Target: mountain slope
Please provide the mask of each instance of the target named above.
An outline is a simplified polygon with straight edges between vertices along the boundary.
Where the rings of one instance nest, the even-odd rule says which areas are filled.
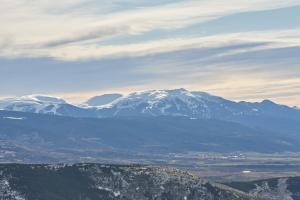
[[[276,178],[246,182],[239,182],[225,183],[228,185],[257,197],[262,197],[267,200],[272,200],[276,199],[285,200],[299,200],[300,198],[300,177],[284,177],[282,178]]]
[[[193,175],[173,169],[160,168],[156,167],[138,166],[105,165],[97,164],[54,165],[32,165],[2,164],[0,167],[0,198],[7,200],[70,200],[68,199],[77,200],[85,199],[94,200],[100,199],[111,200],[185,200],[197,200],[201,199],[212,200],[241,200],[256,199],[244,193],[219,184],[214,184],[204,181]]]
[[[125,153],[132,155],[136,155],[139,153],[158,154],[175,153],[198,152],[264,152],[269,153],[290,151],[295,152],[300,152],[300,136],[290,135],[277,132],[272,132],[261,129],[250,128],[240,124],[229,122],[216,120],[192,119],[185,117],[171,117],[167,116],[155,117],[108,118],[101,119],[93,118],[75,118],[18,112],[0,111],[0,140],[2,145],[0,145],[0,160],[20,161],[29,162],[33,160],[37,162],[47,162],[51,161],[56,162],[68,160],[77,161],[84,157],[97,158],[105,157],[114,153],[121,157]],[[14,153],[6,154],[7,151]]]

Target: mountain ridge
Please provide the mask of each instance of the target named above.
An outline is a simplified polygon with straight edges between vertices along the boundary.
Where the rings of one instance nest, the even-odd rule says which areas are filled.
[[[212,119],[238,123],[255,129],[259,128],[267,131],[284,133],[288,135],[292,134],[297,135],[300,131],[300,110],[284,105],[277,104],[269,100],[264,100],[261,102],[235,102],[203,92],[192,92],[182,88],[171,90],[153,90],[131,93],[122,97],[112,98],[109,104],[99,106],[73,105],[66,102],[60,99],[56,99],[52,97],[36,97],[29,99],[24,98],[14,99],[8,99],[0,101],[0,109],[10,111],[17,111],[73,117],[82,118],[106,118],[150,117],[168,116],[179,117],[186,117],[192,119]]]
[[[245,193],[221,184],[215,184],[204,180],[192,174],[174,169],[141,165],[115,165],[101,164],[81,163],[83,164],[61,165],[48,165],[42,164],[38,165],[0,164],[0,196],[7,200],[36,200],[40,199],[47,200],[62,200],[69,199],[76,200],[87,199],[94,200],[98,199],[113,200],[130,200],[128,199],[150,200],[154,199],[161,200],[196,200],[200,199],[215,200],[253,200],[260,199]]]
[[[238,102],[229,100],[203,92],[190,91],[182,88],[171,90],[152,90],[140,92],[136,92],[123,96],[119,94],[108,94],[94,97],[80,105],[76,105],[70,104],[60,98],[45,96],[27,96],[0,100],[0,109],[4,110],[29,112],[46,114],[50,114],[77,117],[98,117],[133,116],[146,115],[153,116],[167,115],[174,116],[187,116],[193,118],[204,118],[225,119],[230,120],[243,115],[249,116],[264,115],[271,115],[282,116],[295,119],[300,121],[300,110],[288,106],[277,104],[269,100],[265,100],[253,103],[244,101]],[[88,104],[89,101],[93,103]]]

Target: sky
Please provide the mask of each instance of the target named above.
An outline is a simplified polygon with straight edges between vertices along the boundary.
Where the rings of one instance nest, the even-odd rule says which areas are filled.
[[[63,97],[70,102],[79,103],[92,96],[108,93],[128,93],[141,90],[183,88],[194,91],[203,91],[237,101],[259,101],[266,99],[292,106],[300,106],[300,0],[151,0],[62,0],[58,1],[40,0],[0,0],[0,98],[34,94],[46,94]]]

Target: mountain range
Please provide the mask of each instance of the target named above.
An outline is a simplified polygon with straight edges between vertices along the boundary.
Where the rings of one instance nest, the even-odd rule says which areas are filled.
[[[66,163],[61,165],[39,164],[32,165],[0,164],[0,198],[10,200],[31,199],[49,199],[53,200],[70,199],[188,199],[298,199],[299,177],[283,178],[249,182],[233,182],[221,184],[208,182],[188,173],[168,168],[139,165],[120,165],[82,164],[86,163],[133,163],[176,166],[194,167],[202,164],[197,156],[210,155],[206,161],[213,164],[214,155],[233,163],[238,162],[235,158],[243,159],[244,153],[258,154],[289,153],[300,152],[300,112],[298,108],[277,104],[269,100],[254,103],[248,102],[236,102],[202,92],[191,92],[184,89],[156,90],[132,93],[127,95],[111,94],[97,96],[77,105],[70,104],[60,98],[43,95],[31,95],[0,100],[0,163]],[[195,159],[194,162],[187,163],[189,159]]]
[[[203,92],[193,92],[183,89],[176,89],[172,90],[155,90],[140,92],[135,92],[124,96],[120,94],[109,94],[93,97],[87,101],[77,105],[70,104],[60,98],[42,95],[31,95],[0,100],[0,110],[17,111],[37,113],[76,117],[96,117],[100,118],[107,117],[130,116],[186,116],[191,118],[206,119],[212,119],[233,120],[240,117],[251,116],[272,116],[297,120],[300,119],[300,109],[277,104],[269,100],[265,100],[261,102],[254,103],[246,102],[235,102]]]
[[[176,89],[172,90],[155,90],[140,92],[135,92],[124,96],[119,94],[109,94],[93,97],[89,100],[78,105],[72,105],[60,98],[40,95],[32,95],[14,98],[0,100],[0,109],[10,111],[16,111],[74,117],[99,118],[138,117],[177,116],[186,117],[192,119],[212,119],[239,123],[251,127],[257,128],[257,127],[272,131],[281,132],[288,134],[296,134],[300,132],[300,109],[283,105],[277,104],[269,100],[265,100],[261,102],[237,102],[228,100],[221,97],[211,95],[204,92],[193,92],[183,89]]]
[[[243,102],[236,102],[201,92],[190,92],[184,89],[175,90],[157,90],[133,93],[125,96],[115,94],[111,95],[98,96],[91,101],[94,106],[89,105],[89,101],[79,105],[72,105],[60,98],[38,95],[33,95],[16,98],[1,100],[0,107],[0,161],[51,162],[91,160],[96,161],[101,158],[118,158],[122,159],[139,154],[152,156],[173,153],[204,152],[255,152],[264,153],[287,152],[300,152],[300,109],[277,104],[268,100],[257,103]]]

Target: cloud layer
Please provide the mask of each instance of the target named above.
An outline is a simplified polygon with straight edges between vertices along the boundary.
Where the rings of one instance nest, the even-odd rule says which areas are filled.
[[[116,9],[121,1],[105,1],[101,2],[93,0],[63,0],[56,2],[43,0],[39,1],[32,1],[22,0],[14,1],[2,0],[0,10],[1,14],[0,23],[1,27],[0,34],[2,40],[0,44],[2,48],[1,54],[7,57],[34,56],[48,56],[60,59],[82,59],[106,56],[104,52],[123,53],[119,46],[105,46],[101,45],[101,41],[112,37],[129,35],[139,35],[148,32],[158,30],[172,30],[186,27],[195,24],[208,21],[235,13],[272,9],[296,5],[300,5],[299,0],[255,0],[251,1],[241,0],[220,1],[216,0],[190,1],[180,1],[173,3],[168,2],[144,7],[135,6],[134,0],[132,5],[125,9]],[[141,44],[136,44],[135,49],[146,48],[161,42],[156,40],[151,43]],[[175,37],[174,42],[178,41]],[[171,44],[165,43],[166,46]]]
[[[284,16],[290,8],[300,8],[300,0],[230,0],[226,1],[212,0],[156,0],[152,1],[140,0],[62,0],[58,1],[38,0],[0,0],[0,58],[0,96],[20,95],[30,93],[45,93],[60,94],[74,101],[79,101],[91,95],[111,90],[125,92],[136,90],[184,87],[188,89],[205,91],[237,100],[259,100],[268,98],[292,105],[300,105],[300,24],[294,23],[292,27],[274,28],[267,30],[255,30],[255,25],[253,30],[242,31],[230,30],[206,33],[206,28],[218,20],[218,27],[224,18],[245,13],[253,17],[257,11],[264,12],[276,9]],[[235,22],[234,27],[248,26],[242,22]]]

